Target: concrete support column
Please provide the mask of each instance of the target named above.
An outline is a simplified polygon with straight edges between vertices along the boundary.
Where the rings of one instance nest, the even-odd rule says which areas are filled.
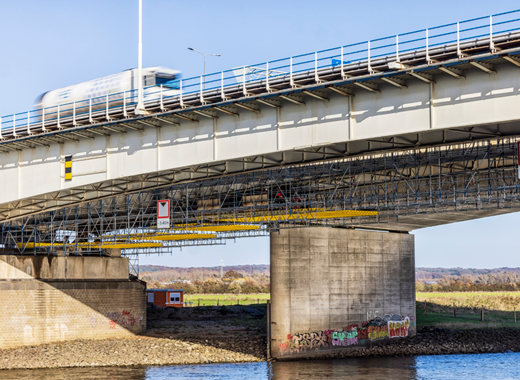
[[[353,348],[381,342],[388,339],[415,335],[415,282],[414,239],[413,235],[398,233],[372,232],[338,228],[313,227],[280,230],[271,234],[272,355],[276,358],[291,356],[309,357],[319,355],[323,351],[345,348]]]
[[[95,256],[5,256],[0,256],[0,349],[26,345],[34,345],[65,340],[119,338],[132,336],[143,333],[146,329],[146,300],[145,295],[146,285],[139,281],[130,280],[128,273],[129,266],[128,258]]]

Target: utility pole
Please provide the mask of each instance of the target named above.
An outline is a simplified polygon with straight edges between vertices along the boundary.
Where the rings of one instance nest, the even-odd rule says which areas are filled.
[[[138,50],[138,98],[137,105],[135,111],[135,115],[143,115],[146,113],[144,108],[143,89],[142,61],[142,0],[139,0],[139,22]]]

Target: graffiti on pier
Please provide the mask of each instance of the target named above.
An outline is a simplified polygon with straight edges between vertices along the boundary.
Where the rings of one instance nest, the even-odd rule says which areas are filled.
[[[300,334],[288,335],[289,345],[284,349],[287,350],[290,346],[293,351],[299,352],[314,348],[324,347],[328,345],[328,338],[324,331],[307,333]],[[283,348],[280,346],[281,350]]]
[[[334,330],[327,330],[315,332],[288,334],[285,342],[278,344],[280,351],[286,353],[295,353],[305,352],[309,350],[319,350],[323,348],[328,348],[354,346],[365,346],[367,343],[389,338],[403,337],[407,337],[409,328],[415,326],[415,316],[402,316],[397,314],[391,315],[387,314],[382,317],[376,316],[370,320],[357,324],[353,324]]]
[[[357,325],[350,325],[345,327],[344,331],[334,331],[332,334],[332,345],[337,346],[343,346],[358,345],[358,330],[359,326]],[[344,329],[339,329],[342,330]]]
[[[394,321],[392,320],[388,321],[388,326],[389,336],[390,338],[399,337],[407,337],[408,335],[408,330],[410,326],[410,318],[405,316],[404,320]]]
[[[368,338],[372,341],[383,339],[388,337],[388,329],[386,325],[379,326],[375,325],[369,325],[367,329],[368,334]]]
[[[122,313],[117,312],[113,312],[107,313],[103,316],[99,318],[95,317],[90,317],[90,328],[107,328],[111,330],[116,330],[120,328],[129,328],[141,325],[143,321],[143,317],[136,318],[130,311],[124,310],[123,309]]]

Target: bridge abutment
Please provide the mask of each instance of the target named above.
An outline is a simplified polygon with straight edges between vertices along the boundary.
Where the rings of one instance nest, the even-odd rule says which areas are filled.
[[[271,353],[274,358],[319,356],[332,350],[361,347],[400,337],[415,335],[415,285],[414,236],[409,234],[364,231],[339,228],[310,227],[285,229],[271,233],[271,296],[272,300],[271,329]]]
[[[146,318],[145,283],[129,280],[128,271],[128,259],[119,257],[71,256],[60,257],[42,256],[0,256],[0,349],[28,345],[34,345],[66,340],[118,338],[131,336],[144,332],[146,328]]]

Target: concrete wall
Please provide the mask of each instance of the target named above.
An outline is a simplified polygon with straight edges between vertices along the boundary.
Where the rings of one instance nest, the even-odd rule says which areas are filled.
[[[117,279],[124,280],[128,280],[129,266],[128,258],[114,257],[90,256],[28,256],[0,255],[0,279],[34,279],[61,280],[84,279],[113,280]]]
[[[272,353],[273,357],[304,356],[319,355],[318,351],[359,347],[392,338],[415,335],[415,287],[414,236],[407,234],[372,232],[332,228],[314,227],[316,228],[287,229],[271,233],[271,243]]]
[[[26,345],[34,345],[65,340],[117,338],[132,336],[146,331],[146,314],[145,283],[128,280],[128,260],[124,258],[86,257],[26,257],[0,256],[0,349]]]

